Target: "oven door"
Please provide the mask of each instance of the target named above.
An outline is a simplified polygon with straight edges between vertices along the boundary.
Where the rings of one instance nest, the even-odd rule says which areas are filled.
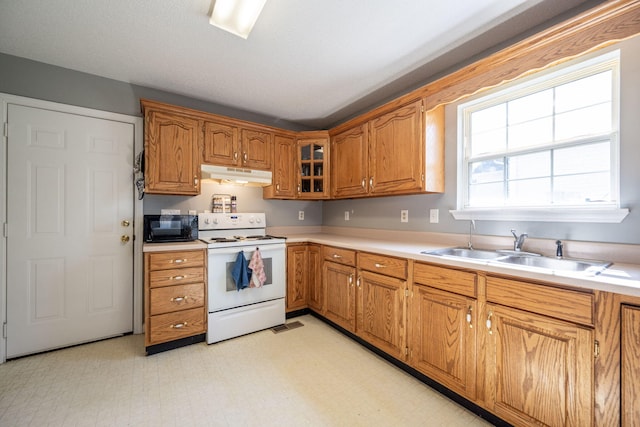
[[[208,248],[208,312],[213,312],[285,297],[286,289],[286,244],[268,244],[266,245],[255,245],[239,247],[213,248]],[[259,248],[264,265],[266,280],[263,286],[255,288],[248,287],[237,291],[235,280],[231,276],[239,252],[243,252],[248,264],[256,248]]]

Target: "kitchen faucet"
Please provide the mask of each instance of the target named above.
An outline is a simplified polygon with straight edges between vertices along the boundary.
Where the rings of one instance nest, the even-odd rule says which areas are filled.
[[[524,242],[528,235],[527,233],[522,233],[519,237],[516,233],[515,229],[511,229],[510,231],[514,237],[514,251],[518,251],[517,252],[521,251]]]

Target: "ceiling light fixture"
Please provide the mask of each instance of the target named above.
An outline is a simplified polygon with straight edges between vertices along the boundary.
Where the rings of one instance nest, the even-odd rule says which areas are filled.
[[[238,36],[247,39],[256,21],[262,10],[266,0],[215,0],[215,2],[209,22],[213,25]]]

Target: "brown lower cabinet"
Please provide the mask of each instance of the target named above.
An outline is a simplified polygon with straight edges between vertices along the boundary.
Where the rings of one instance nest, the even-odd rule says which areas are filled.
[[[144,293],[145,315],[145,347],[153,346],[164,343],[205,333],[207,325],[206,282],[206,255],[205,250],[186,250],[182,251],[148,252],[144,253]]]
[[[303,243],[287,245],[287,277],[286,312],[303,309],[309,306],[319,311],[322,311],[322,288],[318,282],[320,281],[321,263],[320,245]]]
[[[640,318],[640,306],[622,305],[621,364],[622,400],[622,425],[630,427],[640,426]]]
[[[469,269],[449,267],[337,247],[314,245],[320,260],[307,266],[322,264],[322,280],[308,281],[307,306],[330,321],[370,343],[379,349],[509,423],[520,426],[593,426],[602,424],[595,406],[597,392],[613,387],[620,387],[622,399],[619,403],[607,404],[607,410],[625,426],[640,425],[640,334],[640,306],[613,304],[618,314],[610,314],[613,319],[620,318],[620,338],[612,341],[620,343],[620,358],[605,357],[597,360],[613,360],[599,369],[620,371],[621,381],[599,385],[597,380],[609,376],[601,373],[596,377],[596,363],[599,347],[595,339],[597,331],[609,330],[595,314],[599,311],[594,290],[562,287],[553,283],[524,280]],[[616,349],[607,348],[600,350],[616,353]]]

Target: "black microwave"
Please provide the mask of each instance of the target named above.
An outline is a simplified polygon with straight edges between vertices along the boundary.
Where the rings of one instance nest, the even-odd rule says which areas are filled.
[[[144,215],[144,242],[151,243],[182,242],[198,240],[198,215]]]

